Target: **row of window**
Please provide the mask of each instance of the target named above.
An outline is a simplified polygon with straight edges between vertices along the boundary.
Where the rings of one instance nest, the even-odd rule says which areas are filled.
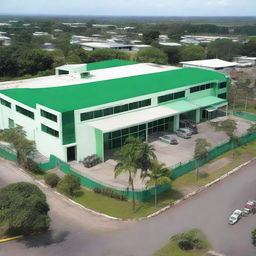
[[[0,99],[0,103],[5,106],[9,108],[11,108],[11,103],[1,98]]]
[[[176,99],[182,98],[185,97],[185,91],[180,91],[182,92],[173,93],[161,96],[158,97],[158,103],[160,103],[173,100]]]
[[[41,124],[41,129],[42,131],[51,135],[55,137],[59,137],[59,132],[45,125]]]
[[[208,89],[213,88],[213,84],[206,84],[202,85],[190,88],[190,93],[192,93]]]
[[[219,94],[218,97],[223,99],[227,99],[227,94],[225,93],[221,93],[223,94]]]
[[[93,111],[84,113],[81,113],[80,117],[81,121],[83,121],[97,118],[114,114],[123,112],[140,108],[151,105],[151,99],[148,99],[144,100],[122,105],[108,108],[100,110]]]
[[[16,105],[16,111],[23,115],[24,115],[32,119],[34,119],[34,113],[28,110]]]
[[[53,114],[41,109],[40,112],[41,116],[46,118],[55,122],[57,122],[57,116]]]
[[[219,89],[224,88],[226,88],[227,84],[226,82],[221,82],[219,85]]]

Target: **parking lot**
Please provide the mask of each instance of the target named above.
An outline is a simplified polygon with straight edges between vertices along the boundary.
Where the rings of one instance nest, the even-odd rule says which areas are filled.
[[[159,161],[165,163],[168,167],[172,167],[180,164],[181,163],[185,163],[193,158],[194,152],[195,140],[198,138],[204,138],[211,143],[211,149],[218,145],[228,140],[227,136],[224,132],[220,131],[216,131],[210,124],[210,122],[204,122],[197,125],[198,129],[198,134],[192,135],[192,138],[188,139],[184,139],[179,137],[175,134],[167,133],[163,133],[155,134],[149,138],[150,144],[154,145],[156,155]],[[244,119],[233,116],[223,117],[217,118],[212,120],[212,122],[223,120],[229,118],[235,120],[237,124],[237,135],[240,136],[246,133],[252,122]],[[170,145],[159,140],[159,136],[165,135],[164,134],[172,135],[178,141],[178,145]]]

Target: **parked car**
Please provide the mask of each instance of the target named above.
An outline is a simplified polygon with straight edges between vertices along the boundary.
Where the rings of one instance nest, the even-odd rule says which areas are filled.
[[[246,216],[247,215],[255,210],[256,205],[255,201],[250,200],[248,201],[247,202],[245,206],[244,207],[243,212]]]
[[[195,122],[189,119],[181,119],[180,122],[180,128],[189,128],[192,132],[193,134],[197,134],[198,132],[197,126]]]
[[[177,145],[178,143],[177,139],[174,138],[174,137],[167,135],[163,135],[165,136],[161,136],[160,135],[159,140],[168,144]]]
[[[229,223],[231,225],[235,224],[242,216],[242,212],[243,213],[241,210],[237,209],[236,209],[229,218],[228,224]]]
[[[177,136],[181,137],[186,139],[191,138],[192,134],[191,130],[190,130],[186,128],[181,128],[176,131]]]

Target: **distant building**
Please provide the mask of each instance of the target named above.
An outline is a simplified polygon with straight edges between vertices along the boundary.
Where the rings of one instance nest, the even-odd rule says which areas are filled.
[[[198,45],[200,43],[209,43],[219,39],[226,39],[234,41],[232,42],[237,42],[238,40],[238,38],[237,37],[233,37],[217,36],[210,36],[192,35],[183,35],[185,36],[181,36],[181,38],[180,42],[184,44],[189,44]]]
[[[132,51],[137,51],[147,48],[151,47],[151,45],[141,44],[134,44],[136,45],[132,45]]]
[[[131,51],[133,46],[132,45],[118,44],[120,43],[110,42],[104,41],[106,42],[90,42],[82,43],[80,44],[84,50],[91,51],[98,49],[113,49],[123,51]]]
[[[47,36],[50,34],[47,32],[35,32],[34,31],[33,36]]]
[[[1,33],[0,36],[0,45],[7,46],[11,45],[11,38],[10,38],[6,36],[1,36]]]
[[[172,47],[177,47],[181,46],[181,44],[173,42],[159,42],[160,45]]]
[[[46,43],[48,42],[44,43],[42,46],[42,49],[48,51],[54,51],[55,49],[54,45],[51,43]]]
[[[234,70],[234,69],[237,65],[238,64],[234,62],[230,62],[219,59],[204,59],[206,60],[201,60],[189,61],[179,62],[181,63],[183,67],[187,67],[200,68],[211,70],[220,71],[226,73],[224,72],[229,72]]]
[[[96,37],[91,37],[81,36],[73,35],[71,38],[70,43],[73,44],[80,44],[86,42],[97,42],[102,41],[102,40]]]
[[[245,67],[256,66],[256,57],[238,56],[240,57],[234,57],[233,60],[238,63],[238,66],[241,67]]]
[[[63,25],[75,28],[78,27],[86,27],[86,23],[62,23]]]
[[[104,28],[115,27],[116,29],[116,25],[108,24],[92,24],[92,27],[97,28]]]

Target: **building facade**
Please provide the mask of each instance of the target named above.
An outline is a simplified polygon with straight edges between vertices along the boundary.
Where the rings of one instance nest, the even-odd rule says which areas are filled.
[[[175,132],[179,127],[179,119],[184,118],[190,118],[198,123],[214,117],[219,108],[227,105],[227,99],[229,83],[229,77],[217,72],[195,68],[181,68],[152,64],[140,64],[132,62],[115,60],[79,65],[68,65],[56,69],[56,75],[47,77],[17,81],[5,82],[1,83],[0,100],[0,129],[12,128],[18,125],[23,127],[27,134],[28,138],[35,141],[38,151],[47,157],[54,155],[64,161],[80,161],[89,155],[96,154],[104,161],[109,150],[121,147],[128,136],[141,136],[146,142],[151,134],[162,131]]]

